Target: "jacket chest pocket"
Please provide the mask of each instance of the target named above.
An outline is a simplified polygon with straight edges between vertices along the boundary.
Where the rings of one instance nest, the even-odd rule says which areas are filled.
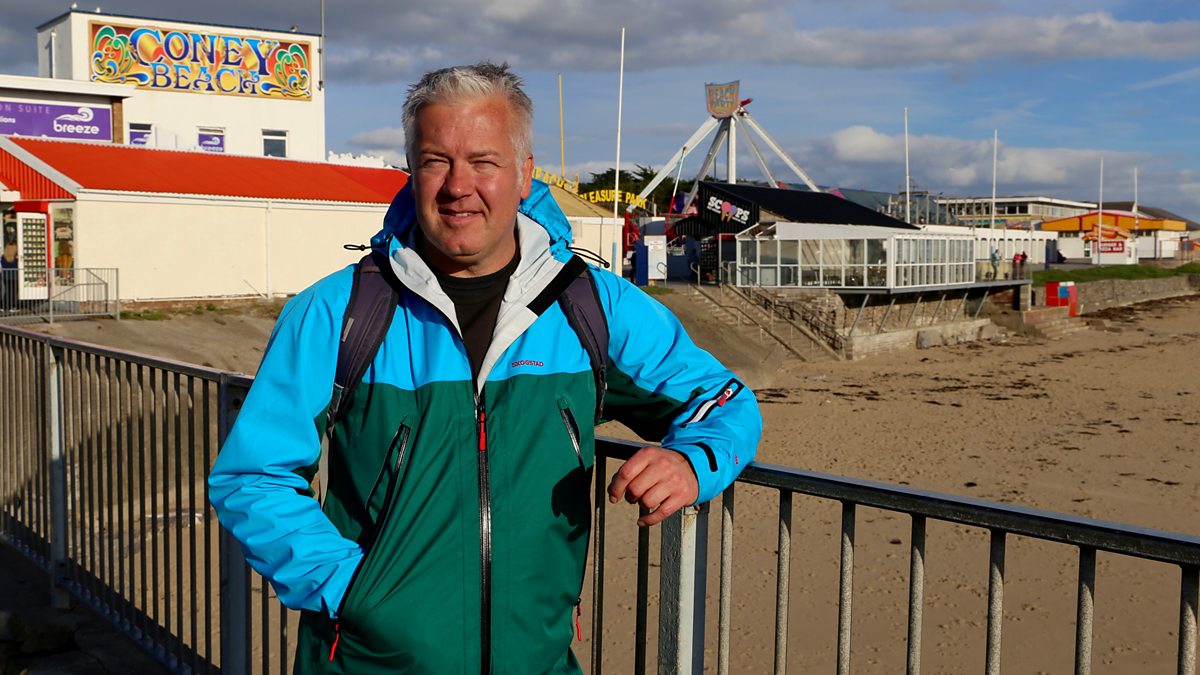
[[[575,461],[579,469],[586,472],[590,469],[594,462],[594,433],[591,426],[585,429],[579,427],[578,418],[566,398],[558,398],[558,410],[560,419]],[[584,419],[590,420],[590,416]]]
[[[396,494],[400,490],[414,432],[409,417],[405,416],[396,427],[386,450],[376,478],[366,500],[367,512],[369,516],[368,531],[362,542],[364,548],[368,548],[383,527],[396,499]]]

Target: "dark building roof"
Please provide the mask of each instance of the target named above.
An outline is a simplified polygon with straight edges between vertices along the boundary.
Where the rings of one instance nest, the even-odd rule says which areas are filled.
[[[1175,220],[1184,222],[1187,230],[1191,231],[1200,230],[1200,224],[1191,220],[1164,209],[1137,204],[1137,213],[1153,218]],[[1117,210],[1133,211],[1134,202],[1128,201],[1122,202],[1106,202],[1104,205],[1106,211],[1110,209]]]
[[[831,193],[702,181],[694,204],[698,213],[675,223],[674,234],[700,237],[740,232],[750,226],[766,222],[783,222],[878,226],[908,230],[919,230],[918,226],[911,225]]]

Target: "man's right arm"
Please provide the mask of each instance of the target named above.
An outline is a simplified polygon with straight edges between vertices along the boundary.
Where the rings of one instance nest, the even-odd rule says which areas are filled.
[[[289,302],[278,320],[253,385],[209,476],[210,498],[222,525],[241,543],[249,564],[272,583],[284,605],[294,609],[308,609],[334,616],[364,553],[358,544],[342,536],[322,511],[308,486],[320,454],[320,420],[330,399],[344,299],[349,293],[349,277],[344,270],[319,282]]]

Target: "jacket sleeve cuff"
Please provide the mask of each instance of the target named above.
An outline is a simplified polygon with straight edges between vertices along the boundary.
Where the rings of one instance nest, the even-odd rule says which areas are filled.
[[[714,451],[704,443],[699,442],[691,443],[672,443],[668,448],[685,456],[689,462],[697,480],[698,488],[698,496],[693,505],[709,501],[718,495],[721,491],[720,486],[726,482],[721,478],[724,473],[717,463]]]

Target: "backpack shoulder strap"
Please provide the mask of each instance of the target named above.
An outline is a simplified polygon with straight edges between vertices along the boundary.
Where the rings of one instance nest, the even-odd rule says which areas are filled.
[[[577,256],[572,258],[573,265],[568,265],[573,273],[567,286],[559,296],[558,301],[569,323],[576,333],[589,357],[595,381],[596,395],[595,424],[602,420],[607,381],[607,367],[609,336],[608,326],[591,269]]]
[[[374,358],[391,324],[399,298],[399,282],[394,278],[385,254],[379,251],[371,251],[355,266],[350,297],[342,321],[335,374],[318,464],[319,491],[318,498],[323,504],[327,492],[329,443],[332,431],[347,409],[356,389]]]

